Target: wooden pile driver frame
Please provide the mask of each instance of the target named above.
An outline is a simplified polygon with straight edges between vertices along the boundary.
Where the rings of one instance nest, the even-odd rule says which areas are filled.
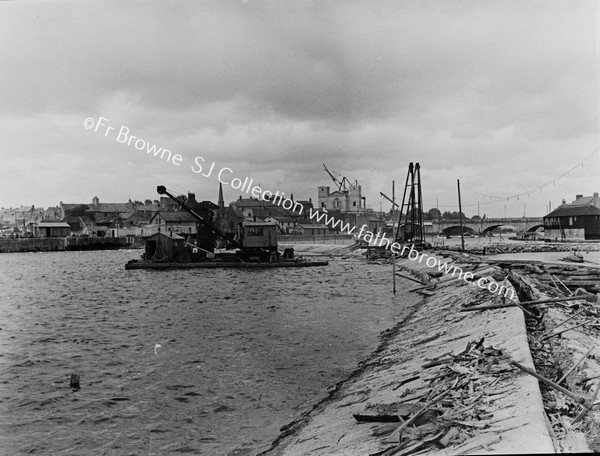
[[[409,164],[400,213],[396,230],[395,237],[396,242],[403,244],[410,243],[417,245],[421,245],[425,244],[425,237],[423,217],[423,207],[421,186],[420,169],[419,163],[413,164],[411,161]]]

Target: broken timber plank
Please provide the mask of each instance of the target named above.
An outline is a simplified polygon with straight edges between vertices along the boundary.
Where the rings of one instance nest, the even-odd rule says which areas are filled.
[[[592,346],[579,361],[572,366],[556,383],[560,385],[568,376],[569,375],[582,363],[593,350],[596,346]]]
[[[544,337],[540,338],[540,341],[542,341],[559,335],[576,328],[583,326],[587,324],[590,324],[590,322],[584,322],[579,324],[562,330],[556,333],[553,333]]]
[[[564,394],[570,397],[580,404],[584,405],[588,402],[585,398],[574,393],[550,380],[546,378],[534,371],[520,364],[513,360],[508,363],[531,375],[550,386]]]
[[[399,415],[373,415],[357,414],[353,414],[353,416],[357,422],[401,422]]]
[[[591,409],[600,389],[600,380],[597,384],[591,400],[589,403],[590,405],[585,404],[583,405],[583,409],[580,413],[573,421],[573,423],[574,423],[584,418],[585,416]]]
[[[579,310],[581,311],[575,313],[557,325],[555,327],[544,334],[543,333],[542,337],[545,337],[549,335],[555,330],[564,324],[577,316],[582,314],[585,311],[583,310]]]
[[[406,275],[396,272],[396,275],[404,278],[418,283],[422,285],[430,285],[427,283],[422,281]]]
[[[582,300],[586,300],[580,296],[578,297],[572,297],[558,298],[546,299],[534,301],[528,301],[520,303],[517,303],[513,301],[505,304],[497,304],[481,306],[473,307],[466,307],[460,309],[461,312],[492,309],[523,306],[545,304],[561,302],[569,301]]]

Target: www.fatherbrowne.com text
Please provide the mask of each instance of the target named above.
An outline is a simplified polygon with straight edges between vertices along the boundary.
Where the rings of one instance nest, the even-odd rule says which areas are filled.
[[[402,245],[387,238],[385,234],[379,233],[375,234],[367,230],[367,225],[362,225],[357,234],[356,227],[330,216],[325,210],[314,210],[311,206],[308,211],[310,219],[334,229],[338,228],[340,232],[349,234],[370,244],[385,248],[400,256],[408,255],[408,259],[422,263],[424,259],[427,267],[436,268],[445,274],[451,274],[454,278],[458,273],[458,278],[468,283],[473,283],[474,275],[470,272],[465,272],[457,266],[443,263],[440,259],[415,250],[413,246]],[[300,215],[304,213],[304,208],[302,204],[285,197],[283,192],[274,192],[262,189],[259,185],[253,185],[254,179],[248,178],[231,177],[235,174],[231,168],[223,167],[216,170],[216,161],[207,166],[204,157],[196,156],[190,168],[193,173],[206,178],[216,176],[219,182],[263,201],[268,201]],[[117,142],[125,144],[156,158],[180,167],[185,157],[132,134],[129,128],[123,125],[118,128],[109,125],[109,119],[102,117],[95,118],[89,117],[83,121],[84,128],[102,133],[105,137],[114,136]],[[483,278],[479,278],[476,283],[481,288],[504,297],[515,298],[514,290],[496,282],[489,282]]]

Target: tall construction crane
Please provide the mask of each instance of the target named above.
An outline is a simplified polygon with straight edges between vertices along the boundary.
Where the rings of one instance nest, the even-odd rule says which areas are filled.
[[[340,181],[335,177],[331,171],[327,168],[325,164],[323,164],[325,170],[338,187],[338,191],[343,191],[345,192],[349,190],[346,187],[346,183],[350,186],[354,186],[358,185],[358,181],[356,179],[353,185],[345,176],[342,176],[342,180]]]
[[[167,190],[165,186],[159,185],[157,188],[157,193],[161,195],[165,195],[178,204],[181,208],[183,210],[192,216],[202,225],[206,227],[216,235],[228,241],[233,246],[242,248],[244,246],[232,236],[222,232],[209,220],[202,217],[189,206],[186,199],[180,199]]]

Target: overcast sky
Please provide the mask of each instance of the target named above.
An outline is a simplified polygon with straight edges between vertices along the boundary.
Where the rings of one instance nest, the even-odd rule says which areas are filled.
[[[321,164],[353,181],[358,178],[369,207],[380,210],[380,191],[391,195],[392,180],[396,180],[396,194],[401,196],[409,162],[420,162],[425,209],[457,210],[456,181],[461,181],[464,212],[470,216],[478,213],[493,216],[542,216],[548,206],[600,191],[600,153],[595,153],[568,175],[533,193],[508,200],[491,200],[481,195],[509,196],[523,193],[554,180],[596,149],[599,142],[599,2],[582,0],[497,1],[351,0],[340,1],[265,0],[147,1],[5,1],[0,3],[0,207],[25,205],[50,206],[62,201],[90,203],[94,195],[104,203],[157,198],[156,186],[162,184],[178,193],[193,191],[199,200],[218,200],[217,170],[228,167],[227,179],[249,177],[265,189],[294,194],[295,199],[316,199],[316,186],[334,185]],[[165,148],[182,157],[179,166],[120,141],[117,134],[123,125],[143,144]],[[197,155],[205,159],[205,173],[215,161],[214,175],[205,178],[191,169]],[[224,185],[226,203],[240,196],[240,191]],[[97,122],[89,131],[83,124],[88,116]],[[99,116],[105,118],[105,126],[96,127]]]

